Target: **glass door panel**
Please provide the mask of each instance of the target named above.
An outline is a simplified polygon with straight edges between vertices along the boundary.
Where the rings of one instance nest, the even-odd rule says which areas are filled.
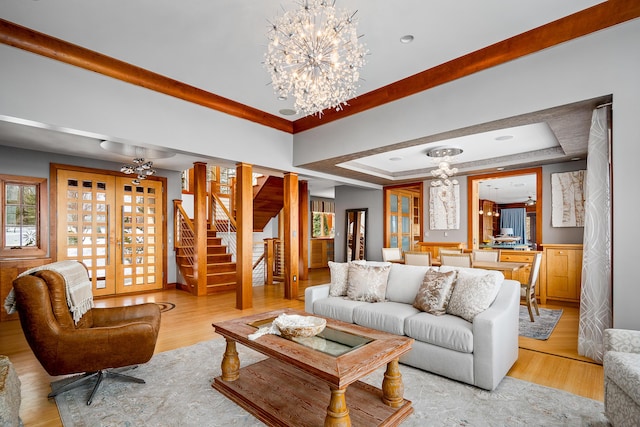
[[[120,254],[118,261],[120,275],[117,284],[117,293],[136,292],[162,288],[162,255],[163,233],[161,204],[162,200],[162,183],[158,181],[144,180],[138,186],[131,184],[131,179],[122,177],[117,179],[120,219],[116,237]]]
[[[113,221],[113,212],[115,188],[115,178],[110,176],[63,170],[58,170],[57,181],[57,199],[58,213],[57,234],[58,238],[57,255],[57,260],[67,260],[72,259],[80,261],[87,267],[92,283],[94,296],[115,294],[116,277],[113,260],[115,256]]]

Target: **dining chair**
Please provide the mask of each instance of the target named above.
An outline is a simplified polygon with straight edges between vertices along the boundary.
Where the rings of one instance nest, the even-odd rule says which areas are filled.
[[[539,275],[542,257],[542,253],[536,253],[532,262],[529,278],[527,283],[521,283],[521,303],[523,302],[527,306],[531,322],[535,322],[533,314],[532,307],[535,308],[536,315],[540,316],[536,296],[535,286]]]
[[[390,262],[398,261],[402,261],[403,259],[402,249],[400,248],[382,248],[382,255],[383,261]]]
[[[438,257],[439,257],[443,254],[458,254],[463,253],[463,249],[459,249],[446,247],[438,247]]]
[[[441,265],[455,266],[460,267],[472,267],[473,263],[472,258],[472,253],[455,253],[449,254],[443,253],[440,257],[440,261]]]
[[[429,266],[431,265],[431,257],[429,252],[405,252],[404,259],[406,265],[410,265]]]
[[[500,257],[500,250],[473,250],[473,261],[485,261],[498,262]]]

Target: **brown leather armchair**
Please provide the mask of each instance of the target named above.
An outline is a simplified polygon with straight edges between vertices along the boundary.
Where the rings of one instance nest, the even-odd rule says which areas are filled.
[[[67,305],[65,280],[57,271],[42,270],[29,275],[17,278],[13,283],[21,325],[29,345],[37,358],[49,375],[54,376],[81,373],[86,373],[78,379],[49,394],[50,398],[80,385],[94,376],[97,380],[87,402],[89,406],[103,379],[109,376],[144,384],[144,380],[126,375],[111,369],[146,363],[153,355],[160,324],[160,308],[155,304],[149,303],[123,307],[107,308],[92,308],[75,324]]]

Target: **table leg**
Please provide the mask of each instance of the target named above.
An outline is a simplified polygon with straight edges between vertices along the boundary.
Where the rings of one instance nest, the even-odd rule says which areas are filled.
[[[382,384],[383,397],[382,400],[387,405],[396,408],[402,406],[404,400],[403,396],[404,392],[404,386],[402,380],[402,376],[399,367],[399,359],[394,359],[388,363]]]
[[[327,413],[324,424],[325,427],[350,427],[351,423],[345,397],[346,389],[339,389],[331,387],[331,397],[329,405],[327,409]]]
[[[236,350],[236,342],[226,337],[226,349],[222,361],[221,366],[222,374],[221,378],[225,381],[236,381],[239,377],[240,363],[237,351]]]

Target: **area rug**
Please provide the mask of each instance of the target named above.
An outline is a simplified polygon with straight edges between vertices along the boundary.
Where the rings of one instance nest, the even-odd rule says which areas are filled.
[[[534,317],[535,321],[531,322],[527,307],[521,304],[519,315],[519,335],[525,337],[541,340],[547,340],[550,336],[557,324],[563,312],[561,309],[558,310],[539,308],[540,316],[537,316],[534,310]]]
[[[264,425],[247,412],[213,389],[210,385],[214,377],[220,375],[220,364],[225,344],[224,339],[216,339],[155,355],[151,361],[135,370],[135,375],[145,379],[146,384],[120,382],[109,379],[98,392],[91,406],[85,404],[91,385],[86,385],[55,397],[64,427],[103,426],[257,426]],[[415,412],[401,425],[411,426],[608,426],[601,402],[516,379],[506,377],[492,393],[406,366],[401,365],[405,389],[405,397],[413,402]],[[253,363],[265,357],[238,344],[241,366]],[[381,368],[363,380],[380,387],[385,371]],[[60,387],[66,379],[51,384],[53,388]]]

